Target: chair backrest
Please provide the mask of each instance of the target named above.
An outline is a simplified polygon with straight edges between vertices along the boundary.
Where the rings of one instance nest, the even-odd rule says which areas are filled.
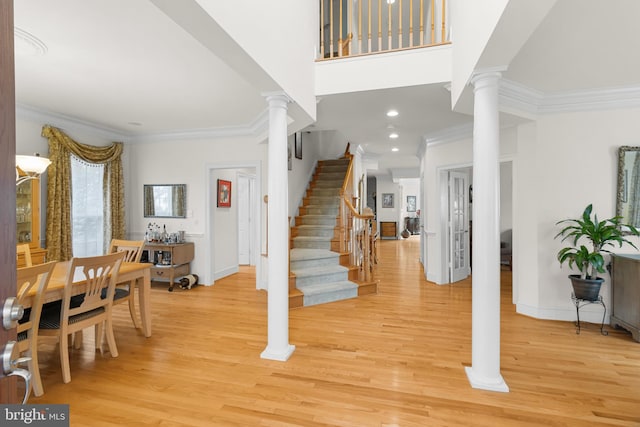
[[[21,255],[22,255],[24,259],[24,263],[23,265],[27,267],[31,267],[33,265],[31,255],[30,248],[28,243],[17,244],[17,251],[16,249],[18,259]],[[23,263],[19,263],[19,258],[17,261],[17,265],[21,265]]]
[[[111,305],[113,300],[115,286],[117,282],[119,269],[125,254],[123,251],[109,254],[91,257],[75,257],[70,261],[67,273],[62,307],[61,320],[65,322],[71,316]],[[71,307],[71,298],[73,294],[73,286],[80,282],[84,282],[85,290],[82,298],[75,299],[82,302]],[[102,296],[102,292],[105,287],[107,291],[104,299]]]
[[[30,339],[33,332],[32,326],[38,327],[43,300],[43,295],[47,287],[56,262],[50,262],[43,264],[17,269],[17,299],[22,306],[27,298],[33,298],[28,314],[19,322],[17,330],[18,334],[22,332],[26,331]]]
[[[122,262],[140,262],[145,242],[143,241],[124,240],[118,239],[113,239],[110,246],[109,253],[120,252],[125,252],[125,257]]]

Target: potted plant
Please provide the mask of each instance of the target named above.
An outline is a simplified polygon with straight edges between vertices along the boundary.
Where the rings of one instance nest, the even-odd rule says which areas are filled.
[[[562,238],[562,242],[569,240],[572,245],[563,248],[557,253],[557,258],[561,265],[566,261],[571,269],[574,265],[581,274],[568,275],[571,280],[576,298],[590,301],[594,301],[598,299],[600,288],[604,279],[596,275],[605,272],[605,260],[602,254],[611,252],[605,248],[609,246],[628,244],[637,250],[634,243],[625,238],[625,233],[632,235],[639,235],[638,231],[634,226],[621,223],[622,217],[618,216],[599,221],[596,214],[592,214],[592,203],[585,208],[581,218],[560,220],[556,225],[566,225],[554,238]]]

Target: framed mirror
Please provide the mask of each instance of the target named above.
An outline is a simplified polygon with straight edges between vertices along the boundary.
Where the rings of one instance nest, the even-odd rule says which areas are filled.
[[[616,206],[616,215],[621,216],[623,224],[630,224],[637,228],[640,226],[640,147],[623,146],[619,148],[618,175]]]
[[[143,210],[145,218],[186,218],[186,184],[172,184],[150,185],[145,184],[143,190]]]

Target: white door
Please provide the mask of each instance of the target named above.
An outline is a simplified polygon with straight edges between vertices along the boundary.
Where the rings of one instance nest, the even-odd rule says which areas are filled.
[[[238,175],[238,256],[240,265],[255,265],[256,261],[254,248],[256,247],[255,233],[252,229],[253,225],[252,215],[255,207],[255,176],[243,175]]]
[[[465,279],[469,274],[469,230],[467,189],[468,175],[465,173],[450,171],[449,176],[449,223],[450,273],[451,281],[454,282]]]
[[[238,203],[238,256],[240,265],[250,265],[250,211],[249,188],[249,180],[247,176],[243,175],[238,175],[238,193],[237,197]]]

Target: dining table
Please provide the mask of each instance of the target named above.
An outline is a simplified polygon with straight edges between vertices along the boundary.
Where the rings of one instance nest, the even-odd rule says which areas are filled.
[[[125,283],[131,281],[138,289],[138,296],[139,308],[142,324],[142,329],[145,337],[150,337],[152,332],[150,302],[151,282],[151,263],[123,262],[120,267],[118,275],[118,283]],[[43,297],[43,303],[47,303],[62,300],[70,261],[56,262],[46,290]],[[85,288],[85,283],[80,272],[75,272],[74,276],[73,295],[77,295],[83,293]],[[23,307],[27,308],[31,306],[31,299],[27,298],[24,302]]]

